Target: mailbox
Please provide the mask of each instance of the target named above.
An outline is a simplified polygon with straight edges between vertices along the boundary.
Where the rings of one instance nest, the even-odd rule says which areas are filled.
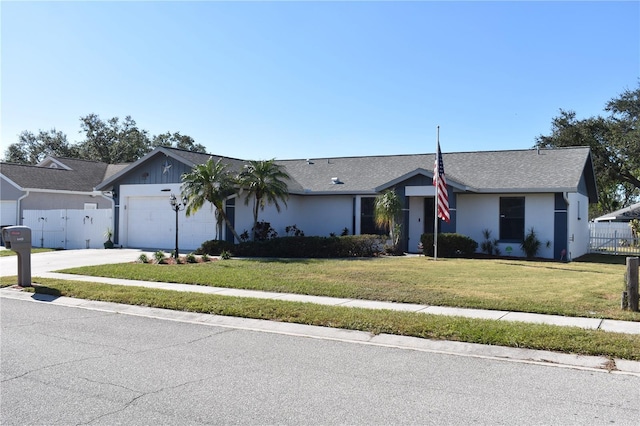
[[[6,248],[12,250],[17,253],[18,263],[18,285],[24,287],[31,286],[31,265],[30,258],[32,245],[31,236],[31,230],[29,227],[21,226],[13,226],[2,229],[2,236]]]

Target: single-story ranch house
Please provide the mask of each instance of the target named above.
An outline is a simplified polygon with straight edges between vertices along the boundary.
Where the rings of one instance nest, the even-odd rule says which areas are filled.
[[[590,150],[585,147],[572,148],[450,153],[443,154],[451,214],[451,223],[440,222],[440,232],[455,232],[466,235],[480,243],[484,241],[483,230],[491,231],[492,238],[498,238],[500,253],[521,256],[520,242],[532,227],[542,243],[539,255],[548,258],[574,258],[587,253],[589,244],[588,205],[597,202],[597,192]],[[259,219],[270,223],[279,235],[286,235],[285,228],[294,224],[307,235],[341,234],[345,228],[349,234],[374,233],[373,204],[375,196],[388,189],[396,190],[403,202],[401,246],[406,252],[417,252],[421,234],[433,232],[435,188],[432,183],[435,154],[401,155],[303,159],[275,161],[290,175],[288,204],[279,214],[272,205],[260,213]],[[95,189],[113,196],[115,243],[125,247],[172,249],[175,236],[175,212],[168,203],[171,193],[180,198],[182,174],[212,157],[216,161],[221,158],[234,173],[240,171],[246,161],[168,148],[160,147],[103,180]],[[179,229],[180,249],[195,250],[203,241],[216,238],[216,225],[212,208],[206,206],[190,217],[179,211]],[[238,233],[251,230],[253,223],[251,204],[246,205],[244,195],[232,195],[226,202],[226,212]],[[233,242],[233,235],[225,228],[221,238]]]

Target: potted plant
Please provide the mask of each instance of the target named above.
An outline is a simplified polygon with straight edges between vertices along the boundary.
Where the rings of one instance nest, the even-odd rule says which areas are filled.
[[[107,241],[104,242],[104,248],[107,249],[112,249],[114,246],[114,244],[112,240],[113,232],[114,231],[110,228],[107,228],[107,229],[104,234],[105,238],[107,238]]]

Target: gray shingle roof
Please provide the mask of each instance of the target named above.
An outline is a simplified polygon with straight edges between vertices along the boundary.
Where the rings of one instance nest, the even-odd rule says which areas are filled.
[[[588,165],[591,169],[589,148],[578,147],[557,149],[472,152],[454,153],[443,153],[443,160],[448,183],[475,192],[548,192],[577,190],[583,172]],[[432,177],[435,154],[331,158],[304,160],[283,160],[277,162],[284,166],[295,182],[290,189],[294,192],[300,191],[306,193],[373,193],[393,184],[400,177],[420,173]],[[331,178],[338,177],[341,184],[333,184]]]
[[[91,192],[105,177],[109,167],[106,163],[69,158],[56,158],[62,163],[71,169],[41,167],[37,166],[8,163],[0,163],[0,173],[24,189],[40,189]]]
[[[443,159],[448,183],[459,190],[489,193],[522,192],[547,192],[576,191],[584,172],[587,176],[591,200],[597,199],[589,148],[583,147],[553,149],[443,153]],[[436,154],[403,155],[325,158],[321,159],[278,160],[290,176],[289,191],[295,194],[374,194],[412,176],[419,174],[431,177]],[[108,176],[97,188],[104,188],[153,156],[160,153],[168,155],[191,166],[204,163],[212,156],[215,160],[221,159],[230,166],[230,171],[237,172],[247,163],[243,160],[162,147],[153,151],[130,166]],[[337,177],[339,184],[332,183]]]

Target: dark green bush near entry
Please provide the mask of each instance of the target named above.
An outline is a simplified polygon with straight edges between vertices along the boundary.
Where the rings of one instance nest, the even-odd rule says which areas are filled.
[[[474,254],[478,246],[477,242],[467,236],[455,233],[443,233],[438,235],[438,257],[469,257]],[[432,234],[424,234],[421,236],[421,240],[423,247],[423,251],[426,256],[434,256],[434,251],[433,247],[434,235]]]
[[[383,243],[378,235],[358,235],[356,236],[326,237],[310,236],[295,236],[275,238],[262,241],[247,241],[231,246],[225,249],[238,257],[271,257],[294,258],[334,258],[357,257],[372,257],[379,254],[383,249]],[[209,250],[220,249],[219,241],[207,241],[198,249],[198,253],[202,252],[219,255],[221,251],[214,252]]]
[[[199,255],[205,254],[212,255],[220,255],[224,251],[230,252],[234,252],[235,245],[229,242],[220,240],[209,240],[204,242],[203,242],[201,246],[197,249],[195,253]]]

